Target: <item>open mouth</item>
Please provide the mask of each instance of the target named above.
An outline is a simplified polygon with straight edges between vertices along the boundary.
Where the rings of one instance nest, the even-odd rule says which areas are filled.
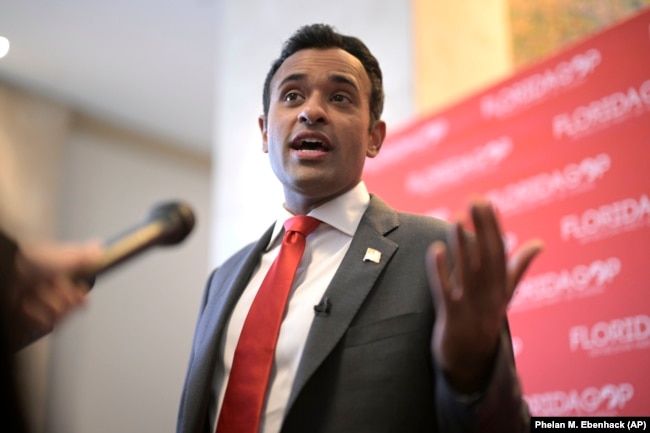
[[[324,152],[329,151],[329,147],[325,145],[323,141],[312,139],[304,139],[306,140],[301,140],[296,143],[293,147],[295,150],[308,152],[312,151],[313,152]]]
[[[301,140],[298,144],[297,150],[300,150],[304,152],[326,152],[330,149],[322,141],[318,140]]]

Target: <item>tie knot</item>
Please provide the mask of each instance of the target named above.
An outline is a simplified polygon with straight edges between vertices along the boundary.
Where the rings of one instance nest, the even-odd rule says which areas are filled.
[[[300,233],[306,237],[320,224],[320,220],[309,216],[302,215],[298,215],[290,218],[284,223],[284,227],[286,232],[290,232],[291,231]]]

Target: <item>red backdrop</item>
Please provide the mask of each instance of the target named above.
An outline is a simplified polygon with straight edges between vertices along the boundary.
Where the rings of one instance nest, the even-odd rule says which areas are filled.
[[[368,187],[398,209],[453,219],[464,212],[473,195],[489,196],[498,209],[509,250],[532,238],[541,238],[547,246],[520,283],[509,310],[516,361],[526,397],[533,415],[650,415],[650,23],[650,10],[629,20],[565,50],[448,109],[417,119],[388,137],[378,158],[368,161],[364,177]]]

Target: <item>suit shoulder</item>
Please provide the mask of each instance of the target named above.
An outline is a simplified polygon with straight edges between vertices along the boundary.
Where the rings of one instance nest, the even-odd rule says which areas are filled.
[[[371,201],[366,215],[368,220],[379,232],[388,233],[392,231],[398,231],[410,233],[424,232],[425,233],[444,231],[449,227],[449,223],[440,219],[430,216],[397,210],[393,208],[375,194],[371,194]]]
[[[448,230],[451,225],[447,222],[433,217],[405,212],[397,212],[398,223],[394,230],[386,234],[386,236],[397,242],[403,248],[411,249],[412,248],[418,249],[427,248],[433,241],[446,241]]]
[[[446,221],[442,220],[438,218],[426,215],[407,212],[398,211],[397,213],[400,219],[400,222],[405,222],[411,224],[415,224],[427,226],[440,226],[445,227],[450,224]]]
[[[399,224],[400,229],[403,229],[410,232],[416,232],[420,231],[424,232],[439,231],[446,231],[450,224],[443,220],[434,217],[406,212],[398,212]]]

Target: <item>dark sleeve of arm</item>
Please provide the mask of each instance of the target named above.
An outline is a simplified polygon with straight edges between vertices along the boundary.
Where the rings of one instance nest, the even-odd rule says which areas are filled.
[[[3,428],[7,427],[10,432],[28,432],[20,401],[22,400],[15,383],[13,352],[10,341],[8,314],[7,297],[14,271],[14,260],[18,248],[16,243],[0,230],[0,397],[3,403],[2,416]]]
[[[442,371],[436,371],[436,400],[440,431],[451,432],[463,432],[467,431],[480,432],[497,431],[503,433],[517,433],[529,431],[530,418],[527,405],[523,398],[521,388],[515,368],[510,336],[506,325],[501,336],[490,380],[486,389],[480,395],[472,396],[461,396],[454,391],[444,377]]]
[[[18,247],[14,240],[0,230],[0,326],[0,337],[2,345],[1,351],[13,352],[14,335],[9,333],[14,331],[10,322],[11,312],[10,292],[12,281],[14,277],[14,268],[15,257],[18,251]]]
[[[1,289],[3,294],[8,288],[12,278],[13,278],[14,262],[15,255],[17,251],[17,244],[3,232],[0,229],[0,291]]]

